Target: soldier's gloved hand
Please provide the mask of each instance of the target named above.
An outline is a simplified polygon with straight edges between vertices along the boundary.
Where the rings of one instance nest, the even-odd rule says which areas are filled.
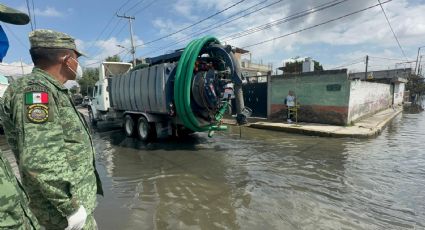
[[[85,209],[84,207],[80,205],[79,209],[75,213],[70,216],[67,217],[68,223],[68,227],[64,229],[66,230],[81,230],[83,227],[87,218],[87,214]]]

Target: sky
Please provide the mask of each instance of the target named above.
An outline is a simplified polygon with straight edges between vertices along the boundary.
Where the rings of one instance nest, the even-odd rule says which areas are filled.
[[[34,28],[41,29],[51,29],[67,33],[75,38],[79,48],[90,57],[79,59],[83,67],[97,67],[104,58],[117,54],[125,61],[131,61],[131,46],[128,20],[116,16],[116,14],[136,17],[133,26],[137,58],[157,56],[185,46],[193,39],[208,35],[216,36],[222,43],[250,50],[253,63],[273,64],[273,70],[281,66],[284,60],[296,57],[311,57],[321,63],[325,69],[347,68],[352,72],[365,71],[365,56],[369,55],[369,70],[375,70],[410,67],[415,68],[415,64],[418,48],[425,45],[425,0],[393,0],[388,2],[381,0],[383,8],[399,42],[399,46],[379,5],[370,9],[344,17],[343,16],[378,4],[378,0],[217,0],[124,0],[118,1],[106,0],[74,1],[40,0],[29,0],[32,19],[32,24],[19,26],[1,23],[10,41],[10,48],[0,67],[0,73],[15,75],[31,71],[32,63],[29,53],[28,33]],[[4,0],[3,4],[28,12],[26,0]],[[425,55],[425,46],[421,51],[421,55]],[[328,21],[332,22],[319,25]]]

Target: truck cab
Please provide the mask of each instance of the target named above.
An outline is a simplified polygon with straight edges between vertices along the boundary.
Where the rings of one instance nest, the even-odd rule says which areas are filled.
[[[100,64],[99,71],[99,79],[96,83],[93,90],[91,104],[88,106],[90,121],[95,124],[97,120],[107,120],[107,113],[110,108],[110,100],[108,90],[109,92],[108,83],[108,78],[119,76],[126,73],[132,69],[132,64],[124,62],[104,62]]]

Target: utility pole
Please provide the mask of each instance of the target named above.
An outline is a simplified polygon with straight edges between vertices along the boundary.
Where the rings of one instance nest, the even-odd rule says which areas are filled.
[[[122,18],[128,19],[129,21],[130,30],[131,42],[131,50],[133,61],[133,67],[136,66],[135,49],[133,37],[133,31],[132,24],[132,20],[135,20],[135,17],[133,16],[126,16],[125,14],[123,15],[118,15],[118,13],[116,13],[116,16]]]
[[[416,74],[418,66],[418,62],[420,50],[421,48],[425,47],[425,46],[420,46],[422,47],[418,47],[418,49],[416,61],[415,69],[414,73]]]
[[[366,55],[365,68],[365,80],[369,79],[366,77],[368,77],[367,72],[368,74],[368,63],[369,59],[368,55]]]
[[[22,58],[20,59],[21,67],[22,75],[24,75],[24,69],[23,65]]]

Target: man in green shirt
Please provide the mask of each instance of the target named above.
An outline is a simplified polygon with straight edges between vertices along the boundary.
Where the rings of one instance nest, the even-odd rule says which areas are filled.
[[[9,144],[16,155],[22,177],[23,184],[31,199],[30,206],[41,225],[48,229],[95,229],[96,225],[93,216],[93,212],[96,206],[96,194],[103,194],[101,183],[95,165],[95,153],[89,129],[83,117],[74,107],[69,90],[63,85],[66,81],[75,79],[81,76],[81,68],[77,59],[83,54],[77,50],[74,39],[67,34],[55,31],[42,29],[30,32],[29,38],[31,46],[30,53],[35,66],[32,73],[11,83],[5,93],[4,97],[3,112],[0,116],[4,122],[4,128]]]

